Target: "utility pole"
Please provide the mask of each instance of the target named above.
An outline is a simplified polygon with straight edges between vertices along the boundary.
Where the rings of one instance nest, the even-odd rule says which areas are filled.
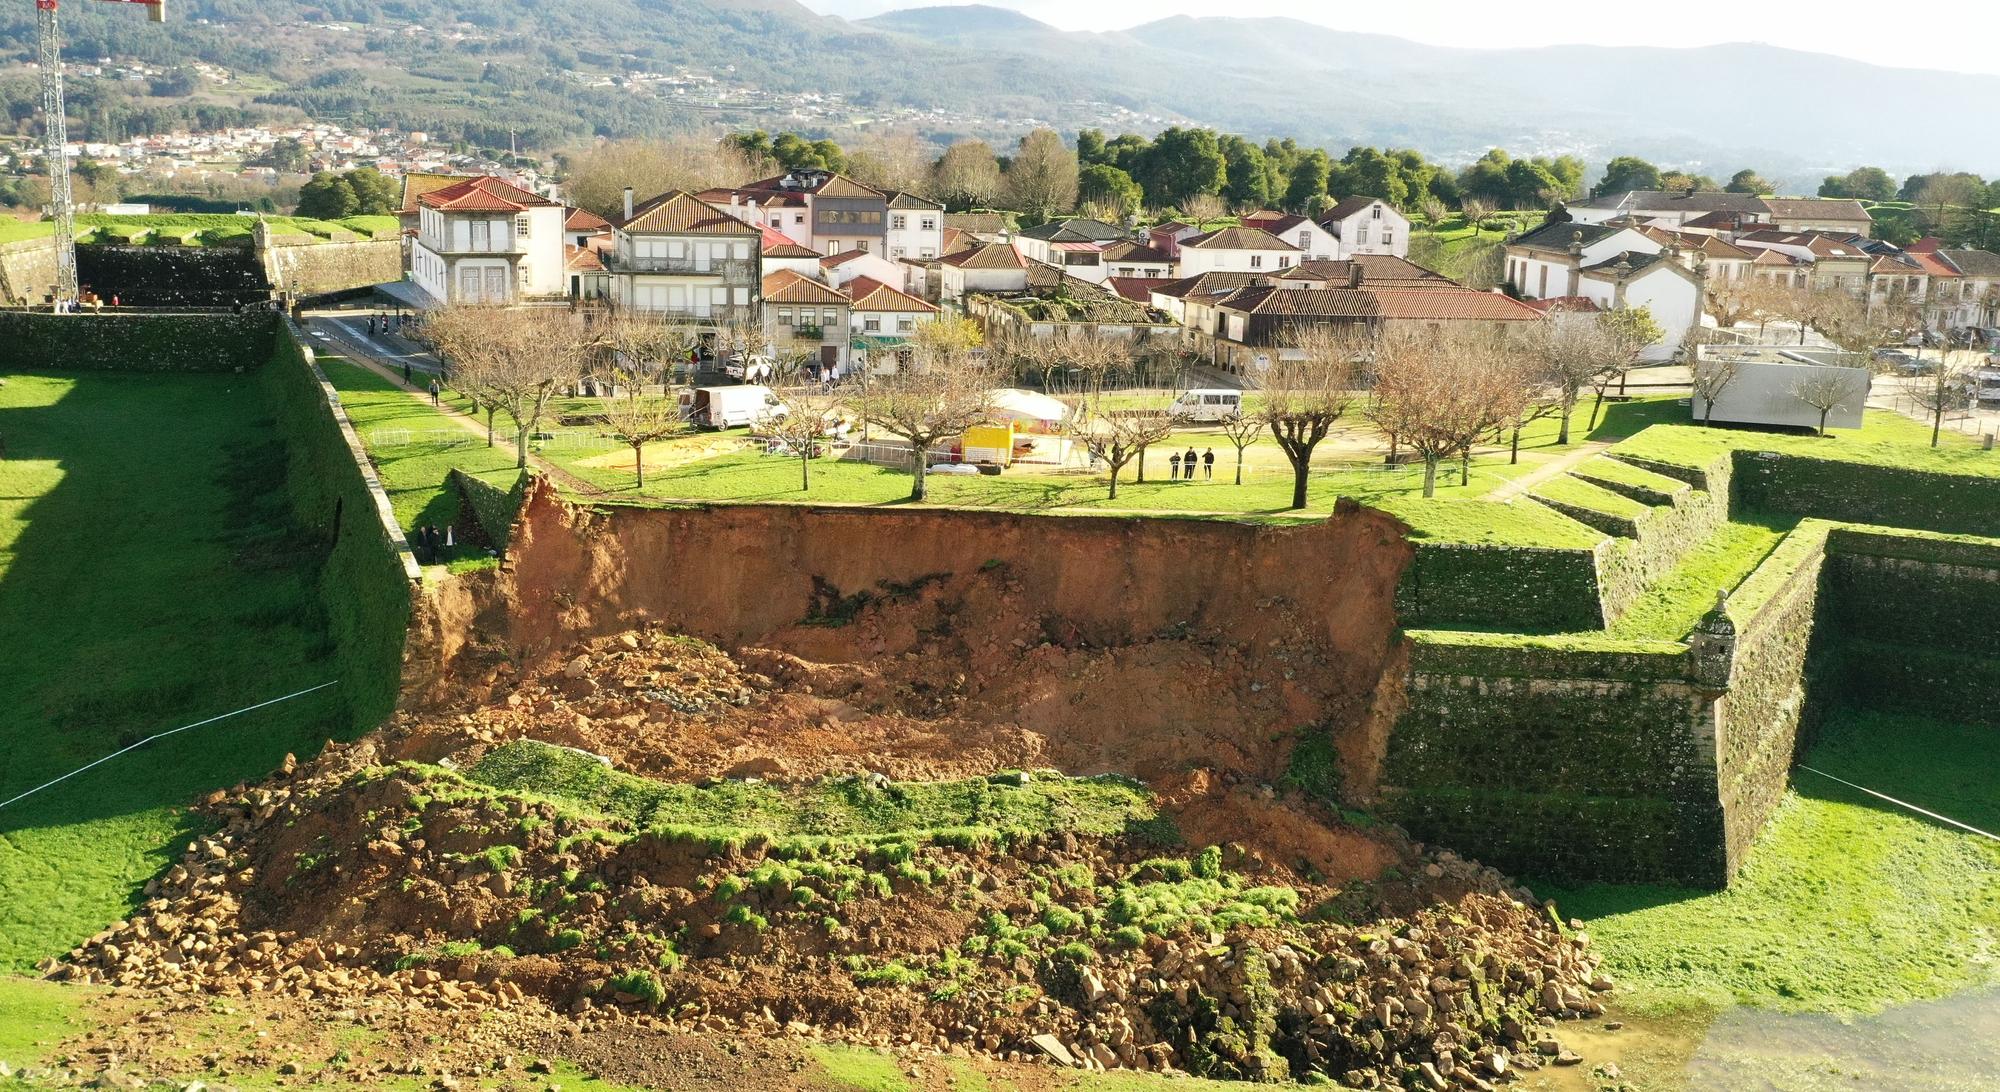
[[[50,179],[51,202],[50,216],[55,226],[57,278],[54,288],[54,302],[57,310],[73,309],[79,295],[75,250],[74,214],[70,173],[66,155],[66,117],[62,78],[58,0],[36,0],[38,29],[38,61],[40,69],[44,126],[44,148]],[[104,0],[149,7],[151,22],[165,22],[164,0]]]

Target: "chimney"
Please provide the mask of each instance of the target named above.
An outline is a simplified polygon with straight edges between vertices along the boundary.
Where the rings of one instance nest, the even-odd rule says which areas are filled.
[[[1357,290],[1361,288],[1364,277],[1363,267],[1357,262],[1350,261],[1347,287],[1351,290]]]
[[[629,186],[623,189],[623,208],[624,218],[628,220],[634,215],[634,188]]]

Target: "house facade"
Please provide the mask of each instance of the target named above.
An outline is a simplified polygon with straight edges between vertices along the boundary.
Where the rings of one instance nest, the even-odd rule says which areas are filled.
[[[1119,227],[1089,218],[1071,218],[1047,223],[1017,233],[1013,239],[1014,246],[1027,260],[1057,267],[1070,276],[1099,285],[1112,274],[1104,261],[1104,252],[1110,245],[1129,241],[1127,234]]]
[[[801,245],[823,254],[837,254],[858,249],[886,255],[889,245],[889,195],[829,170],[800,169],[737,187],[702,191],[698,197],[757,226],[774,228]]]
[[[1403,285],[1329,289],[1286,289],[1259,277],[1257,282],[1214,303],[1213,330],[1192,335],[1195,347],[1215,366],[1235,374],[1255,375],[1297,351],[1289,346],[1297,329],[1314,327],[1352,328],[1359,332],[1378,332],[1405,327],[1475,331],[1503,337],[1513,336],[1543,320],[1539,311],[1499,293],[1475,291],[1453,282],[1429,286]]]
[[[855,357],[854,364],[876,374],[893,373],[907,355],[907,344],[921,326],[936,321],[940,314],[939,308],[886,283],[863,277],[848,284],[844,292],[850,302],[850,341]]]
[[[944,255],[944,209],[942,204],[917,195],[899,191],[885,194],[888,224],[885,242],[885,255],[892,261],[904,260],[929,261]]]
[[[1411,226],[1407,218],[1385,200],[1364,196],[1351,196],[1340,201],[1320,219],[1319,226],[1333,238],[1333,252],[1325,256],[1336,260],[1359,254],[1382,254],[1404,257],[1408,254]]]
[[[1258,228],[1294,245],[1300,252],[1300,261],[1330,261],[1342,257],[1339,239],[1334,232],[1306,217],[1266,210],[1242,218],[1243,225]],[[1394,231],[1391,227],[1390,242],[1393,249]],[[1394,253],[1390,251],[1365,251],[1369,253]]]
[[[614,246],[603,258],[609,273],[613,304],[673,320],[713,325],[749,322],[756,316],[762,281],[762,230],[684,191],[672,191],[635,204],[628,189],[624,214],[612,222]]]
[[[490,176],[476,176],[423,192],[416,199],[418,228],[410,250],[410,279],[425,295],[441,304],[511,305],[534,299],[560,298],[569,285],[564,236],[564,206]]]
[[[1505,248],[1506,282],[1515,296],[1529,300],[1581,295],[1579,280],[1584,270],[1615,260],[1623,254],[1657,254],[1666,247],[1636,227],[1610,224],[1554,223],[1544,225],[1509,242]]]
[[[995,242],[977,245],[944,257],[938,262],[939,296],[944,302],[955,303],[974,293],[1003,294],[1025,292],[1028,286],[1026,261],[1011,244]]]
[[[1212,272],[1232,272],[1275,275],[1296,264],[1302,256],[1299,248],[1259,228],[1238,226],[1227,228],[1186,239],[1181,242],[1175,276],[1185,278]]]
[[[762,283],[764,327],[775,351],[807,358],[820,375],[845,373],[849,356],[851,299],[830,286],[788,269],[767,274]]]

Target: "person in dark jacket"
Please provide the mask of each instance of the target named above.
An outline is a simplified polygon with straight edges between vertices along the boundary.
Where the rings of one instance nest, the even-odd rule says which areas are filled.
[[[1204,451],[1202,461],[1205,480],[1213,480],[1213,469],[1215,461],[1214,449],[1210,448]]]
[[[1186,451],[1183,461],[1184,479],[1191,480],[1195,477],[1195,473],[1198,460],[1198,453],[1191,447]]]
[[[1176,479],[1180,476],[1181,456],[1177,453],[1171,453],[1169,457],[1170,459],[1170,480]]]

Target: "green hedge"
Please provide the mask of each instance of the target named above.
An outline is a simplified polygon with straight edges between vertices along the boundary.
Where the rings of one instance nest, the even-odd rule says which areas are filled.
[[[182,372],[237,372],[258,370],[271,358],[280,317],[267,312],[240,314],[58,314],[0,311],[0,345],[5,345],[8,363],[25,368]]]
[[[1812,516],[1839,521],[1975,535],[2000,535],[2000,478],[1763,452],[1739,451],[1734,458],[1734,480],[1737,503],[1752,510]]]
[[[1412,561],[1399,584],[1395,601],[1399,617],[1406,626],[1504,626],[1509,632],[1544,633],[1599,629],[1605,622],[1599,591],[1596,556],[1593,550],[1417,542]]]
[[[320,588],[341,670],[341,690],[356,730],[369,730],[394,710],[400,688],[402,658],[413,593],[401,562],[317,380],[296,340],[288,332],[279,334],[262,378],[266,396],[287,440],[289,496],[296,522],[309,533],[331,542]]]

